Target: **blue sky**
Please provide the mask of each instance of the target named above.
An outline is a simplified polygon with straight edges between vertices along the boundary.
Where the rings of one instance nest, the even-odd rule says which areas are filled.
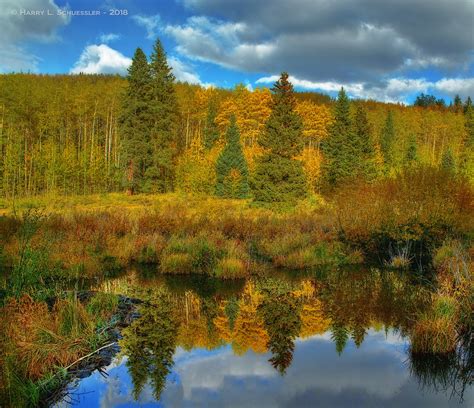
[[[350,340],[341,355],[337,354],[329,333],[296,340],[292,363],[283,377],[269,364],[270,353],[257,354],[250,350],[242,355],[235,355],[230,345],[211,350],[196,348],[186,351],[178,346],[174,355],[174,364],[158,403],[154,399],[152,386],[148,382],[136,402],[132,396],[133,384],[124,359],[116,358],[107,369],[107,378],[97,372],[81,381],[77,389],[71,392],[78,407],[197,407],[257,406],[262,407],[331,407],[354,406],[397,407],[445,407],[458,406],[457,395],[450,399],[450,389],[446,392],[429,387],[421,388],[416,377],[409,374],[407,344],[397,335],[390,330],[387,334],[370,329],[359,349]],[[464,394],[464,406],[472,406],[474,390],[471,386]]]
[[[158,1],[92,0],[0,0],[0,72],[25,71],[44,73],[125,73],[135,48],[141,46],[148,55],[157,36],[162,40],[177,79],[200,84],[229,87],[242,82],[250,87],[269,86],[282,70],[289,72],[297,89],[321,91],[334,94],[343,84],[351,96],[388,101],[410,102],[419,92],[427,92],[449,99],[458,93],[464,98],[474,94],[474,2],[470,0],[350,0],[329,2],[325,0],[165,0]],[[97,15],[76,15],[84,12]],[[115,10],[117,15],[109,15]]]

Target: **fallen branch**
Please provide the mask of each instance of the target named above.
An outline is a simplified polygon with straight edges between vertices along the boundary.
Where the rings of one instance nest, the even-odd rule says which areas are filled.
[[[115,344],[116,344],[116,342],[112,342],[99,348],[96,350],[80,358],[72,363],[63,369],[67,370],[76,364],[85,359],[106,348],[110,347]]]

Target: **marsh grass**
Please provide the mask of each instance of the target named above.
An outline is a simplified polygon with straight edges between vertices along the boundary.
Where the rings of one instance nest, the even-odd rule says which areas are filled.
[[[51,309],[45,302],[36,300],[26,294],[18,299],[11,297],[0,310],[3,318],[0,324],[0,387],[0,404],[7,406],[36,406],[55,388],[62,383],[66,374],[61,368],[67,366],[93,350],[105,341],[104,335],[96,330],[115,312],[117,305],[117,297],[110,295],[94,295],[85,306],[74,293],[58,298]]]
[[[411,340],[411,346],[414,353],[425,353],[442,354],[455,351],[458,337],[457,324],[457,317],[459,306],[454,298],[435,294],[435,298],[429,311],[421,315],[417,320],[413,328]]]

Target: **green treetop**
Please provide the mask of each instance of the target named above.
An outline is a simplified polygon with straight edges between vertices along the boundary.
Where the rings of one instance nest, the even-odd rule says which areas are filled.
[[[353,129],[353,161],[356,167],[356,174],[361,175],[367,179],[370,180],[375,178],[377,173],[376,166],[376,153],[372,133],[372,129],[368,120],[365,108],[361,104],[357,108],[354,118]]]
[[[324,157],[323,168],[323,177],[326,185],[331,188],[336,186],[354,175],[354,171],[358,164],[359,157],[354,157],[354,155],[362,157],[366,135],[362,134],[368,130],[363,128],[366,126],[361,122],[360,135],[355,138],[353,130],[350,109],[350,101],[345,91],[341,87],[334,109],[334,122],[329,128],[328,137],[323,141],[322,148]]]
[[[272,153],[282,157],[291,158],[299,154],[302,148],[302,120],[294,110],[296,102],[294,95],[293,86],[288,79],[288,75],[285,71],[272,88],[273,97],[272,111],[266,125],[266,130],[258,142],[262,147],[271,151]]]
[[[133,194],[136,190],[141,190],[145,179],[145,174],[152,163],[151,152],[149,148],[150,138],[150,130],[152,119],[152,115],[150,109],[151,74],[146,56],[140,48],[137,48],[127,74],[128,85],[123,96],[122,105],[122,113],[120,119],[120,123],[122,138],[123,155],[122,156],[126,182],[125,182],[128,193]]]
[[[153,115],[153,123],[151,139],[152,144],[153,164],[147,173],[148,183],[148,190],[162,192],[168,191],[173,188],[174,166],[174,158],[177,152],[177,135],[178,109],[174,87],[175,78],[171,68],[168,64],[164,50],[159,39],[157,39],[152,52],[150,60],[151,82],[151,95],[150,108]]]
[[[303,198],[306,194],[306,182],[301,162],[292,158],[302,150],[302,121],[294,110],[295,102],[292,85],[288,79],[288,75],[285,71],[272,89],[273,95],[272,111],[266,125],[265,132],[258,142],[266,151],[257,161],[252,184],[255,200],[261,202],[291,202]]]
[[[240,134],[236,122],[235,116],[231,115],[230,124],[227,130],[226,137],[226,144],[219,156],[216,163],[216,195],[228,198],[243,198],[247,197],[249,192],[248,175],[248,169],[240,141]]]

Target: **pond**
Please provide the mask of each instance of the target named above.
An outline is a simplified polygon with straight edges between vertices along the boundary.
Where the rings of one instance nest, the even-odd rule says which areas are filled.
[[[101,283],[95,289],[110,292],[122,293],[142,299],[139,317],[122,333],[121,350],[109,365],[70,385],[68,395],[56,406],[99,407],[130,407],[134,406],[195,407],[247,406],[252,407],[419,407],[474,406],[474,392],[472,381],[472,350],[461,349],[444,357],[411,354],[409,333],[415,311],[426,308],[429,291],[427,286],[403,274],[375,269],[323,271],[305,276],[281,273],[270,278],[261,277],[238,281],[223,281],[197,276],[148,278],[138,271],[131,271],[124,276]]]

